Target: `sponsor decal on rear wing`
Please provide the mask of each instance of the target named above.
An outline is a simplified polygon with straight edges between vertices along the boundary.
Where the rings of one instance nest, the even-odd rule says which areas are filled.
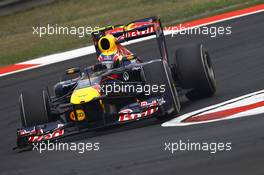
[[[117,41],[120,43],[126,41],[128,41],[134,39],[148,36],[156,34],[156,32],[160,30],[160,26],[158,22],[151,22],[145,21],[147,22],[139,22],[131,23],[126,26],[120,26],[112,29],[105,32],[105,34],[111,34],[116,37]]]
[[[94,41],[98,41],[102,36],[103,35],[111,34],[116,38],[117,42],[121,43],[127,41],[132,40],[138,38],[146,37],[152,35],[156,35],[162,32],[162,27],[160,21],[158,17],[148,17],[150,18],[146,18],[133,21],[125,25],[121,25],[109,26],[102,28],[99,29],[93,32],[92,36],[93,36]]]

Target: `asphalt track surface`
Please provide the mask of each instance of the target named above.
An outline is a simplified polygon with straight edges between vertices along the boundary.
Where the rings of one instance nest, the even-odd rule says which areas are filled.
[[[0,174],[101,174],[175,174],[232,174],[247,175],[264,174],[264,115],[253,116],[237,119],[205,124],[180,127],[163,128],[160,123],[154,119],[142,121],[135,123],[115,128],[111,128],[95,132],[87,133],[69,138],[70,141],[85,142],[100,142],[100,151],[93,151],[82,154],[75,152],[45,152],[41,154],[35,151],[29,151],[18,153],[11,149],[15,146],[16,136],[15,131],[20,125],[18,107],[18,95],[21,90],[37,88],[46,85],[50,86],[59,80],[59,76],[64,69],[74,66],[87,66],[95,62],[95,54],[84,57],[0,78],[0,137],[1,141],[0,148]],[[263,89],[264,85],[264,12],[217,24],[223,26],[232,26],[232,35],[213,38],[206,36],[180,36],[172,38],[167,35],[167,44],[171,55],[176,48],[193,43],[203,42],[210,52],[217,76],[217,92],[215,96],[210,98],[193,102],[184,101],[181,113],[182,114],[252,92]],[[178,152],[172,154],[165,150],[164,142],[172,142],[187,141],[188,139],[193,142],[232,142],[232,150],[227,152],[219,152],[215,154],[200,151]],[[150,58],[154,56],[150,45],[154,40],[138,43],[132,46],[139,53]]]

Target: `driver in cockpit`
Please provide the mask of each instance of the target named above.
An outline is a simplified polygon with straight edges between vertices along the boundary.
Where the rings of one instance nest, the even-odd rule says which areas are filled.
[[[103,37],[99,39],[98,44],[99,53],[98,60],[99,64],[101,64],[105,66],[105,67],[109,69],[112,68],[116,68],[121,66],[122,65],[128,65],[132,63],[142,62],[134,55],[134,54],[120,44],[116,42],[116,38],[112,35],[110,34],[108,34]]]

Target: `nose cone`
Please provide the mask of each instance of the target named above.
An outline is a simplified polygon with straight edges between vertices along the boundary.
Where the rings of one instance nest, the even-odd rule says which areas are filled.
[[[100,94],[98,90],[92,87],[86,87],[88,88],[84,88],[75,90],[74,91],[71,97],[70,102],[73,104],[77,104],[86,103],[94,99],[95,98],[100,96]]]

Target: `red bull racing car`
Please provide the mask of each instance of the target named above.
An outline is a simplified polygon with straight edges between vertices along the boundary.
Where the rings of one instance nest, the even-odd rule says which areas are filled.
[[[170,116],[178,114],[180,110],[179,92],[182,92],[191,100],[203,98],[211,96],[215,93],[216,88],[214,72],[209,55],[201,43],[199,44],[176,50],[174,57],[168,57],[167,47],[161,23],[159,17],[152,17],[133,21],[126,25],[112,26],[105,27],[93,32],[92,35],[98,62],[94,65],[83,69],[77,68],[73,68],[67,69],[61,81],[54,85],[54,96],[51,96],[49,90],[30,90],[21,93],[19,97],[19,103],[22,127],[17,130],[17,148],[21,148],[39,142],[58,139],[69,135],[113,125],[117,125],[142,119],[147,119],[153,117],[163,120]],[[155,36],[158,45],[159,59],[154,59],[147,61],[138,56],[122,45],[122,43],[151,35]]]

